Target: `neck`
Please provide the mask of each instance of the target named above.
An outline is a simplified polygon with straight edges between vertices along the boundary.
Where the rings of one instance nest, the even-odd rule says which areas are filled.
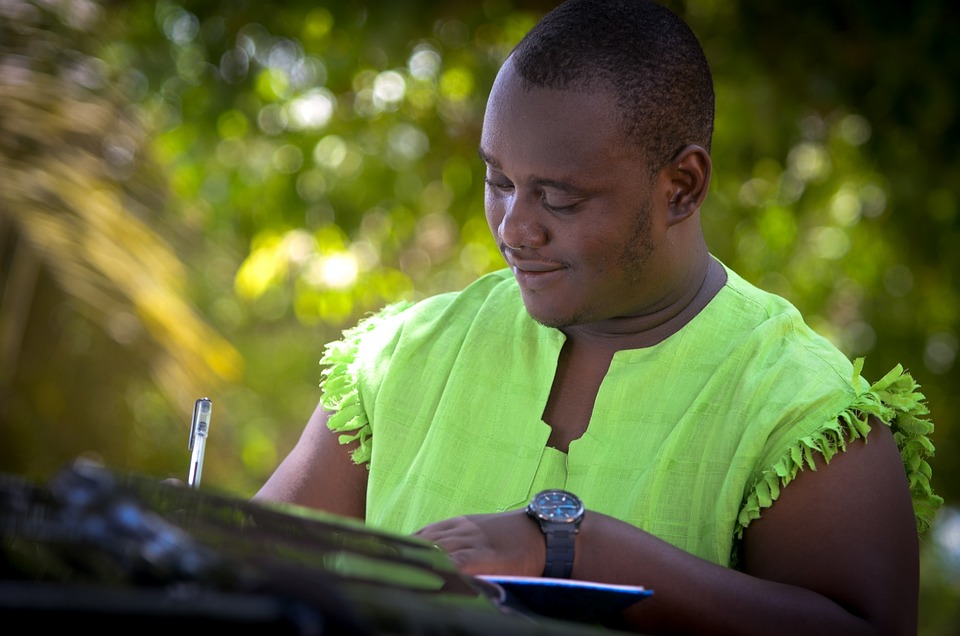
[[[722,265],[708,253],[704,245],[701,255],[678,281],[673,295],[664,298],[646,312],[561,329],[572,345],[588,344],[613,351],[642,348],[655,345],[677,332],[699,314],[726,283],[726,273]]]

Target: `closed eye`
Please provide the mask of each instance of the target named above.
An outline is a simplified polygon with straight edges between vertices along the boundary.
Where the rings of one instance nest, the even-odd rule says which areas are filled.
[[[541,196],[541,203],[545,209],[558,214],[568,214],[574,212],[583,200],[581,197],[574,197],[551,194],[544,192]]]
[[[501,191],[509,191],[513,189],[514,185],[509,182],[502,182],[493,180],[489,177],[485,176],[484,181],[486,185],[494,189]]]
[[[542,197],[541,201],[544,208],[552,212],[564,214],[571,213],[578,207],[578,203],[573,203],[566,205],[559,205],[548,202],[546,197]]]

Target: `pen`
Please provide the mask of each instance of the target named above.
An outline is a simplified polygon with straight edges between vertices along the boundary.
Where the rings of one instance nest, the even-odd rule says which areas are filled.
[[[212,404],[208,398],[201,398],[195,401],[188,448],[192,453],[188,477],[188,486],[198,488],[200,483],[206,439],[208,437]]]

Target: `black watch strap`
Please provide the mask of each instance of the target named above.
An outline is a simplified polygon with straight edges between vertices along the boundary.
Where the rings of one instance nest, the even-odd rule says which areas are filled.
[[[527,514],[537,521],[544,536],[545,546],[545,566],[542,576],[552,578],[570,578],[574,563],[575,541],[585,510],[582,501],[574,494],[562,489],[548,489],[540,492],[533,497],[527,507]]]
[[[573,569],[576,529],[572,524],[544,524],[543,528],[546,546],[546,561],[543,576],[553,578],[569,578]]]

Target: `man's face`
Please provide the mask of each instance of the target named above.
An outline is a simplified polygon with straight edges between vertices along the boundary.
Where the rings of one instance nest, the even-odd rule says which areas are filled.
[[[656,183],[634,143],[623,138],[613,97],[604,91],[575,92],[525,87],[507,61],[492,89],[483,124],[480,153],[486,164],[485,206],[488,223],[503,256],[517,278],[525,306],[533,318],[545,325],[561,328],[646,313],[662,299],[662,288],[657,271],[657,254],[666,234],[665,211],[652,190]]]

